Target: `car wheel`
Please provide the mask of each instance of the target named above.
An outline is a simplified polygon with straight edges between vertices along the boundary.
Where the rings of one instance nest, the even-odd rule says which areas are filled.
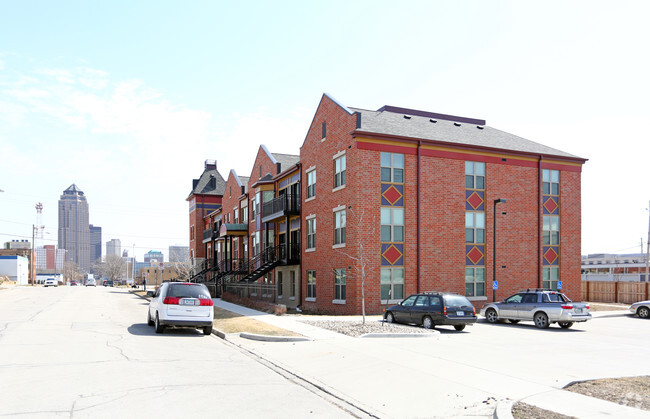
[[[203,327],[203,334],[206,335],[206,336],[211,334],[212,332],[212,326],[205,326],[207,327]]]
[[[549,327],[550,325],[548,318],[548,317],[545,313],[541,312],[535,314],[534,319],[535,325],[539,328],[544,329]]]
[[[455,330],[457,331],[461,331],[465,329],[466,325],[462,324],[458,325],[454,325]]]
[[[431,329],[435,328],[435,324],[433,322],[431,317],[429,316],[425,316],[423,319],[423,327],[426,329]]]
[[[508,322],[512,324],[516,324],[520,322],[520,320],[514,319],[508,319]]]
[[[642,306],[637,311],[638,316],[641,318],[650,318],[650,310],[648,307]]]
[[[492,308],[491,308],[486,311],[485,316],[488,322],[491,323],[497,323],[499,319],[498,320],[498,316],[496,310]]]
[[[160,324],[158,313],[156,313],[155,322],[154,321],[155,332],[158,333],[163,333],[164,327],[162,324]]]
[[[147,324],[150,326],[154,325],[154,321],[152,320],[150,315],[150,311],[148,309],[147,320]]]
[[[389,313],[386,313],[385,319],[387,323],[394,323],[395,321],[394,316],[391,312],[387,312]]]
[[[560,327],[566,329],[571,327],[574,323],[575,322],[560,322],[558,323]]]

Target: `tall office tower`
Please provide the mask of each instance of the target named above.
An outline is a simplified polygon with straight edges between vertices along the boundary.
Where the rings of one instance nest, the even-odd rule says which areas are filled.
[[[58,248],[66,250],[66,261],[71,261],[78,265],[80,272],[85,273],[89,272],[90,266],[90,240],[89,217],[89,209],[88,204],[83,192],[74,184],[64,191],[59,200],[58,243]]]
[[[114,255],[112,256],[117,256],[121,257],[122,253],[121,252],[121,243],[120,239],[111,239],[110,241],[106,242],[106,255],[109,256]]]
[[[100,261],[102,256],[102,231],[101,227],[97,226],[90,225],[90,260],[92,265]]]

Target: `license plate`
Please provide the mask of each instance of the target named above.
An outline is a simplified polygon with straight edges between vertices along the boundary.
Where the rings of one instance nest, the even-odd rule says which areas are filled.
[[[195,305],[195,301],[192,299],[182,299],[181,302],[182,305]]]
[[[465,312],[464,314],[464,311],[458,311],[456,312],[457,316],[464,316]]]
[[[576,308],[575,311],[577,313],[582,313],[583,311],[583,309],[581,308]]]

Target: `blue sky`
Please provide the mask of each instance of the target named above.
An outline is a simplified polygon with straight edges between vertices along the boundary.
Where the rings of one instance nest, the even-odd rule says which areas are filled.
[[[205,159],[215,159],[224,178],[231,168],[246,177],[259,144],[265,144],[272,152],[297,154],[322,92],[327,92],[347,106],[374,109],[387,105],[486,119],[488,125],[589,159],[583,170],[583,252],[637,252],[648,231],[647,143],[650,123],[648,38],[650,5],[642,1],[570,1],[521,2],[499,1],[298,1],[294,2],[146,1],[0,1],[0,190],[0,243],[13,239],[29,239],[36,219],[35,203],[43,202],[44,243],[56,242],[57,202],[62,191],[74,183],[88,196],[91,223],[103,227],[103,242],[118,237],[129,251],[135,245],[138,260],[148,250],[188,243],[188,197],[192,179],[200,176]]]

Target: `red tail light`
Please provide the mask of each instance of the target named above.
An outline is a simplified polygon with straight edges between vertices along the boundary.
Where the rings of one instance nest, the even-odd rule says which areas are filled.
[[[447,307],[445,307],[447,306],[443,307],[443,315],[446,316],[447,314]]]
[[[213,306],[213,302],[212,299],[199,299],[200,301],[200,306]]]
[[[561,308],[564,309],[573,309],[573,305],[562,305]]]
[[[165,297],[163,301],[163,304],[174,305],[178,305],[179,303],[179,298],[175,297]]]
[[[590,309],[590,305],[586,305],[585,307],[586,309]]]
[[[471,307],[473,308],[473,315],[476,315],[476,311],[475,307]]]

